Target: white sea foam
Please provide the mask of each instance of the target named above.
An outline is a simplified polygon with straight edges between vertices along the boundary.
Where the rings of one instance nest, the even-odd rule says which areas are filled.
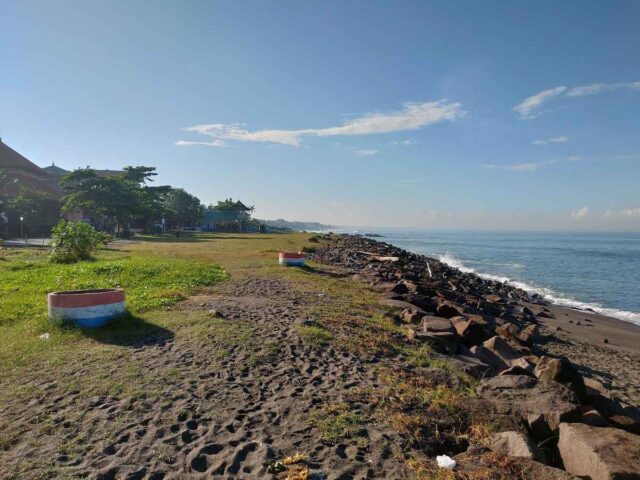
[[[447,252],[443,255],[438,256],[440,261],[465,273],[474,273],[484,279],[502,282],[523,290],[543,296],[549,302],[562,306],[583,310],[590,309],[598,313],[632,323],[640,325],[640,313],[605,307],[598,303],[587,303],[564,296],[546,287],[541,287],[510,279],[509,277],[480,272],[472,268],[466,267],[463,262]]]

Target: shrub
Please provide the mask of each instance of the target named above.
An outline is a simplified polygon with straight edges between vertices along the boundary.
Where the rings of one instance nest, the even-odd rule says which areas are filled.
[[[92,253],[96,250],[99,245],[104,244],[105,238],[90,225],[84,222],[80,222],[74,223],[63,220],[53,228],[50,246],[50,256],[51,260],[57,263],[73,263],[84,260],[88,260],[92,258]]]
[[[109,243],[114,241],[114,236],[107,232],[98,232],[100,239],[100,245],[107,247]]]

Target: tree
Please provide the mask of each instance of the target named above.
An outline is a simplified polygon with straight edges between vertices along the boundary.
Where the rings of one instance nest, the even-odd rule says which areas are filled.
[[[151,186],[147,185],[156,176],[155,167],[137,166],[129,166],[124,168],[122,173],[105,176],[98,175],[93,169],[84,169],[76,170],[65,175],[61,181],[61,186],[67,194],[64,198],[64,211],[69,212],[81,210],[114,219],[123,229],[123,236],[129,236],[129,225],[134,219],[146,224],[153,220],[158,220],[165,215],[164,205],[166,196],[172,189],[168,186]]]
[[[68,173],[61,179],[61,186],[67,194],[63,199],[64,203],[63,209],[66,213],[80,210],[116,219],[117,223],[123,226],[123,236],[128,236],[129,223],[140,209],[140,184],[129,178],[126,173],[106,177],[98,176],[93,169],[80,169]]]
[[[58,221],[60,217],[60,205],[58,201],[48,194],[25,188],[21,188],[17,196],[6,202],[8,211],[10,217],[16,219],[22,217],[24,218],[24,223],[32,228],[40,231],[40,233],[47,233]],[[31,233],[38,233],[33,231]]]
[[[235,208],[236,202],[231,198],[229,198],[222,201],[218,201],[216,206],[214,208],[218,210],[227,211],[233,210],[234,206]]]
[[[202,217],[204,212],[204,207],[198,198],[190,194],[183,189],[179,188],[175,188],[166,194],[164,205],[169,217],[176,222],[178,226],[182,226],[199,221]]]
[[[229,198],[222,201],[217,202],[216,207],[210,204],[208,208],[213,209],[224,211],[232,211],[236,208],[238,203],[243,203],[239,200],[234,202],[233,198]],[[247,208],[253,213],[254,208],[253,206]]]

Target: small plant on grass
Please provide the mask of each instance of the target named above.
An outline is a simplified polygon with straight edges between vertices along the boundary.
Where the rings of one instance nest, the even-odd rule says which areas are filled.
[[[53,262],[58,263],[75,263],[80,261],[92,259],[92,255],[98,247],[105,243],[105,238],[90,225],[84,222],[80,222],[74,223],[63,220],[53,228],[50,246],[50,257]]]

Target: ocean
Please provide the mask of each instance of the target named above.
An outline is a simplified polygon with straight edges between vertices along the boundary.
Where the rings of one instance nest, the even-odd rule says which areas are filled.
[[[553,303],[565,306],[583,309],[590,308],[599,313],[640,325],[640,233],[542,233],[446,232],[376,228],[363,230],[344,230],[343,233],[375,233],[383,236],[378,239],[416,253],[428,255],[467,272],[474,272],[484,278],[503,281],[531,292],[540,294]]]

